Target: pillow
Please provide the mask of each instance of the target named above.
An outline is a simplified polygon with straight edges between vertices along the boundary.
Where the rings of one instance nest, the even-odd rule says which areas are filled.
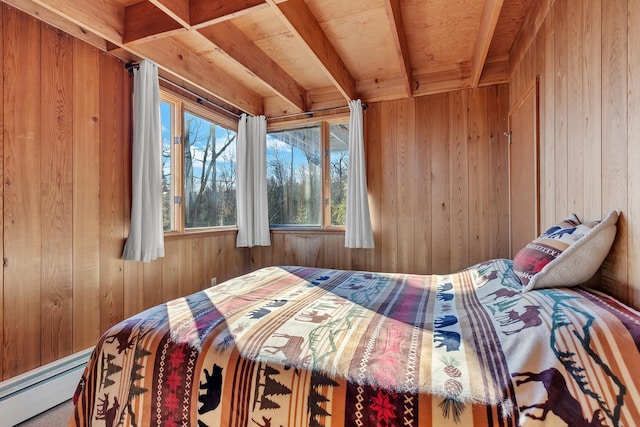
[[[610,212],[604,220],[582,223],[575,214],[553,226],[518,252],[514,258],[513,268],[524,287],[523,291],[527,291],[532,289],[559,286],[574,286],[585,282],[595,274],[609,252],[615,238],[618,214],[615,210]]]

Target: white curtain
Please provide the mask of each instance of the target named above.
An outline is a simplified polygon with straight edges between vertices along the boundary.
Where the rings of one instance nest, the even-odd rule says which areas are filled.
[[[266,118],[262,116],[253,117],[243,114],[240,118],[238,128],[237,155],[237,216],[238,224],[237,247],[270,246],[270,240],[267,198],[266,143]]]
[[[162,148],[160,114],[160,101],[157,65],[144,59],[134,71],[133,106],[132,186],[131,224],[128,237],[123,250],[123,258],[127,260],[151,261],[164,255],[164,241],[162,211]]]
[[[363,108],[360,100],[353,100],[349,102],[350,116],[349,143],[349,162],[347,196],[346,217],[345,247],[354,248],[374,248],[373,234],[368,202],[365,155],[364,150],[363,119]]]

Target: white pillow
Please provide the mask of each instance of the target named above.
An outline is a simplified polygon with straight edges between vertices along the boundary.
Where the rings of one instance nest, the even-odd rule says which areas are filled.
[[[618,213],[614,210],[609,213],[606,218],[591,228],[586,224],[580,224],[576,226],[582,236],[566,248],[554,259],[543,267],[539,272],[535,272],[524,286],[523,291],[534,289],[561,286],[573,286],[583,283],[591,278],[597,271],[608,254],[614,241],[617,229]],[[518,255],[514,259],[514,271],[517,260]]]

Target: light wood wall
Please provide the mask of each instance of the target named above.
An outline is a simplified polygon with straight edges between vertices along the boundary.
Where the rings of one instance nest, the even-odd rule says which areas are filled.
[[[429,96],[370,104],[364,118],[367,160],[367,175],[376,249],[344,249],[344,233],[276,231],[272,233],[272,247],[251,249],[250,268],[273,264],[311,265],[320,267],[418,273],[444,273],[451,272],[488,259],[508,256],[508,192],[506,122],[508,111],[508,89],[506,85]]]
[[[633,0],[545,0],[536,3],[528,20],[522,38],[513,46],[511,59],[510,104],[514,103],[538,75],[540,84],[541,227],[544,229],[573,212],[587,220],[600,218],[614,208],[622,213],[613,250],[603,266],[597,286],[635,307],[640,307],[640,183],[640,56],[640,2]]]
[[[0,98],[1,153],[0,174],[2,181],[0,204],[3,208],[0,251],[5,262],[0,280],[0,380],[8,378],[94,345],[101,332],[118,321],[143,309],[207,286],[213,276],[219,281],[247,272],[247,251],[235,248],[235,231],[166,238],[166,258],[152,263],[124,262],[120,257],[126,235],[130,206],[131,79],[121,61],[3,4],[1,8],[0,67],[4,76]]]

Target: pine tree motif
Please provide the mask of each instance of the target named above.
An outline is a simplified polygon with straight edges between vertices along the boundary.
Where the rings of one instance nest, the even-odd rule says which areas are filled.
[[[321,387],[335,387],[339,385],[335,380],[321,373],[313,373],[311,379],[311,388],[308,399],[308,409],[310,417],[309,420],[309,425],[315,427],[323,427],[323,424],[320,419],[331,415],[323,406],[323,404],[331,400],[320,392]]]
[[[281,395],[291,394],[291,390],[287,387],[272,378],[269,376],[265,378],[264,391],[264,396]]]
[[[280,405],[264,396],[260,400],[260,409],[279,409]]]
[[[257,403],[260,403],[260,409],[275,409],[280,408],[280,405],[270,399],[269,396],[290,394],[292,390],[272,377],[279,375],[280,371],[269,365],[265,364],[260,364],[258,370],[258,375],[256,375],[255,391],[254,396],[254,410]],[[264,378],[264,382],[260,382],[260,371],[262,371]],[[262,390],[262,396],[260,396],[260,390]]]
[[[115,381],[111,380],[110,377],[118,372],[122,371],[122,367],[112,362],[117,358],[111,354],[107,354],[102,356],[102,362],[101,383],[103,390],[115,384]]]

